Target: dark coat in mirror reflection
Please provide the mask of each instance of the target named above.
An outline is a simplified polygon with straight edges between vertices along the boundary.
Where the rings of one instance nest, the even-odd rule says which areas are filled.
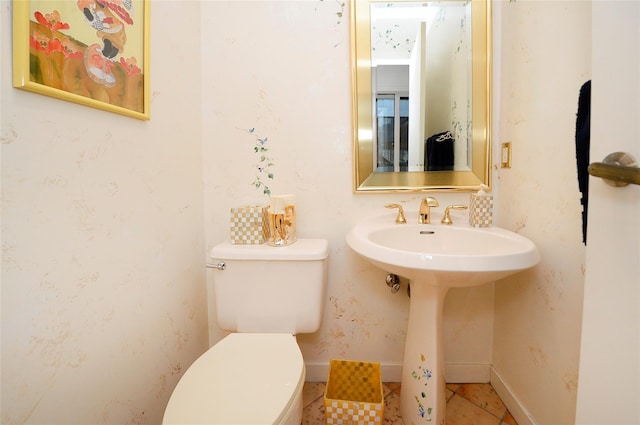
[[[454,147],[455,139],[450,131],[446,131],[430,136],[425,142],[425,157],[424,159],[426,171],[450,171],[454,169]]]

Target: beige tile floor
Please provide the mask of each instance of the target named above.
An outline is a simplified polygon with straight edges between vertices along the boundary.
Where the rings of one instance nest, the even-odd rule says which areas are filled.
[[[447,384],[447,398],[446,425],[518,425],[490,384]],[[325,383],[305,383],[303,395],[303,402],[304,408],[302,425],[324,425],[324,405],[323,398],[325,387]],[[384,425],[404,425],[399,413],[399,404],[401,387],[399,383],[383,383],[385,405],[384,420]]]

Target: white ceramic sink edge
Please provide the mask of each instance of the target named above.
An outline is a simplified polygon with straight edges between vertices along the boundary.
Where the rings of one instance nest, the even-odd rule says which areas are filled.
[[[384,270],[417,281],[423,281],[436,286],[456,287],[477,285],[500,279],[533,266],[539,262],[540,258],[537,248],[530,240],[518,234],[498,227],[482,228],[471,228],[462,218],[452,225],[434,224],[395,224],[395,213],[364,218],[350,230],[347,236],[347,243],[356,252]],[[417,213],[407,212],[408,221],[415,215],[417,222]]]

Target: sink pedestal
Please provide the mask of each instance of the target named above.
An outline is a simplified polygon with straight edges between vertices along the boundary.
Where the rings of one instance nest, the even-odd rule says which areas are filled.
[[[444,298],[449,288],[433,286],[425,282],[417,282],[411,281],[411,293],[408,325],[402,373],[402,386],[400,407],[402,419],[406,425],[418,425],[422,424],[437,425],[444,425],[446,404],[444,368],[444,355],[442,329],[442,313]]]
[[[518,234],[496,227],[478,229],[465,225],[395,224],[393,213],[361,220],[347,235],[347,242],[353,250],[384,271],[411,279],[411,299],[403,365],[400,409],[405,425],[444,425],[446,408],[442,324],[442,312],[445,295],[450,287],[466,287],[479,285],[500,279],[534,266],[541,259],[535,246],[530,240]]]

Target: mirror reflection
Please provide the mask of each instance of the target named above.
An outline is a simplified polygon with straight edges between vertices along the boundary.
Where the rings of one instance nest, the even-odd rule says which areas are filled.
[[[354,99],[355,157],[354,170],[357,191],[374,190],[412,190],[465,187],[474,188],[482,183],[489,185],[488,153],[489,149],[488,128],[488,4],[485,0],[421,1],[383,1],[352,0],[352,44],[354,55]]]
[[[400,2],[370,3],[371,37],[371,66],[375,124],[373,135],[375,172],[390,171],[429,171],[470,170],[470,140],[472,119],[470,99],[472,95],[471,78],[472,63],[471,32],[471,1],[435,2]]]

